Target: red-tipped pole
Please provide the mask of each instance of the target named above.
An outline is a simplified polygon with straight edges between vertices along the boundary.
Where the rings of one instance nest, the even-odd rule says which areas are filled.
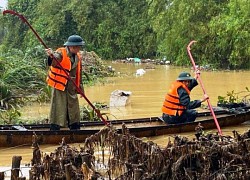
[[[68,79],[73,82],[74,86],[75,86],[77,91],[88,103],[93,109],[96,113],[98,117],[102,120],[105,125],[108,125],[108,122],[104,119],[99,110],[98,111],[95,107],[85,95],[81,88],[78,87],[74,80],[68,75]],[[3,11],[3,15],[4,15],[8,13],[17,16],[25,23],[26,23],[33,32],[37,38],[46,49],[48,49],[48,48],[44,42],[40,37],[36,31],[33,28],[24,16],[12,10],[5,10]],[[52,54],[52,58],[56,61],[59,66],[65,73],[67,76],[67,71],[63,68],[57,59]]]
[[[212,107],[209,99],[207,99],[207,102],[212,115],[214,119],[214,121],[216,125],[219,135],[222,135],[222,132],[219,124],[216,117]],[[197,70],[196,65],[191,53],[191,45],[195,43],[197,41],[192,41],[188,44],[187,49],[187,51],[189,55],[191,61],[194,69],[195,71]],[[197,73],[197,78],[199,82],[199,84],[200,84],[204,94],[206,94],[206,92],[199,73],[198,75]]]

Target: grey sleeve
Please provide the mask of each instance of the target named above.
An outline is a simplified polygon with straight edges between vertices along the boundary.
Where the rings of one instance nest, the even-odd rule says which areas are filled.
[[[178,91],[179,96],[180,100],[180,102],[182,105],[187,107],[187,109],[193,109],[197,108],[201,106],[201,101],[199,100],[195,100],[191,101],[190,98],[189,94],[187,92],[184,88],[179,88]]]
[[[195,87],[199,84],[198,83],[197,80],[193,78],[190,83],[188,88],[190,91]]]
[[[56,66],[57,62],[55,60],[54,61],[52,57],[48,56],[47,60],[46,58],[45,61],[45,65],[48,66]],[[54,52],[53,55],[59,62],[63,59],[61,58],[63,58],[61,53],[59,52]]]

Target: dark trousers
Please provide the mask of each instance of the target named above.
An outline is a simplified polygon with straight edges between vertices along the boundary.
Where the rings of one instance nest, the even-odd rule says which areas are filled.
[[[183,123],[194,122],[197,116],[197,111],[192,109],[188,110],[187,110],[183,112],[181,116],[171,116],[164,113],[163,113],[162,117],[164,121],[168,124],[178,124]]]

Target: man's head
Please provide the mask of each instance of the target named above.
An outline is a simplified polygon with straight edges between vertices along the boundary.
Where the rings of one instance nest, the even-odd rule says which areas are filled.
[[[71,35],[70,37],[69,35],[67,42],[63,45],[66,46],[84,46],[85,44],[84,40],[78,35]]]
[[[190,74],[186,72],[181,72],[183,73],[180,73],[177,79],[177,81],[182,81],[180,82],[184,83],[187,87],[192,79],[193,79]]]
[[[191,77],[190,73],[185,72],[181,72],[176,80],[179,81],[189,81],[193,79],[193,77]]]
[[[83,39],[78,35],[71,35],[70,37],[69,35],[67,42],[63,45],[69,47],[70,51],[71,52],[76,54],[77,53],[80,51],[81,47],[85,45],[85,43]]]

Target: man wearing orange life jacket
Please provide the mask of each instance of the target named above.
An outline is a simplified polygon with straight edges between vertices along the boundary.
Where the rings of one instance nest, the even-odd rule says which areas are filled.
[[[197,71],[195,78],[192,78],[190,74],[186,72],[181,72],[183,73],[180,73],[176,81],[172,83],[172,85],[165,97],[165,99],[163,103],[162,110],[163,115],[162,116],[163,120],[168,124],[177,124],[191,122],[195,121],[195,120],[197,116],[197,111],[193,109],[200,107],[202,102],[205,102],[208,98],[208,97],[205,93],[204,97],[200,100],[196,100],[192,101],[190,99],[190,93],[193,88],[198,85],[197,78]]]
[[[54,52],[50,49],[46,49],[48,57],[48,61],[47,63],[50,68],[48,75],[47,80],[48,85],[52,87],[52,95],[50,113],[49,119],[51,124],[50,130],[60,130],[60,127],[68,127],[72,130],[76,130],[80,129],[80,113],[79,102],[76,89],[74,83],[80,88],[82,89],[81,72],[81,63],[82,59],[79,52],[81,47],[85,45],[85,43],[81,37],[77,35],[71,35],[68,39],[64,46],[64,47],[59,48]],[[52,58],[53,56],[56,60]],[[71,80],[68,77],[70,76]],[[60,63],[60,65],[57,64]]]

